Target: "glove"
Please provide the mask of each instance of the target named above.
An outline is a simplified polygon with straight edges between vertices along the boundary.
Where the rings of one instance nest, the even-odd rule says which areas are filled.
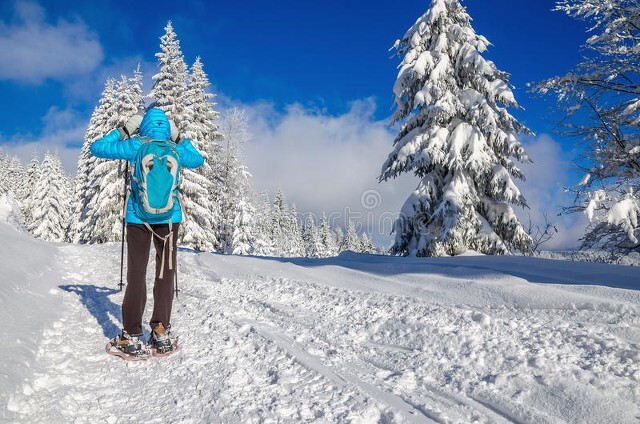
[[[141,123],[143,118],[140,114],[136,114],[129,118],[126,122],[122,128],[119,128],[121,139],[126,139],[130,138],[138,132]]]

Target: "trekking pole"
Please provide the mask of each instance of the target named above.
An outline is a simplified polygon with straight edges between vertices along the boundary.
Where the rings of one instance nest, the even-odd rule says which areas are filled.
[[[129,163],[130,162],[126,161],[125,170],[125,177],[124,192],[123,196],[124,198],[123,207],[122,224],[121,247],[121,262],[120,271],[121,269],[120,277],[119,290],[122,291],[124,285],[123,281],[124,261],[124,253],[125,235],[126,221],[125,223],[126,215],[128,186],[129,182]]]
[[[174,271],[175,285],[174,294],[176,299],[178,299],[178,295],[180,291],[178,287],[178,281],[177,264],[177,260],[176,263],[176,268]]]

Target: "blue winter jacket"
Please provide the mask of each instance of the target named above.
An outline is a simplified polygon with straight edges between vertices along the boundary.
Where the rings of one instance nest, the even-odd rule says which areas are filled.
[[[114,129],[105,136],[97,140],[90,146],[90,150],[93,155],[100,158],[126,160],[130,161],[132,166],[138,150],[142,144],[139,137],[134,137],[126,139],[121,139],[121,134],[118,129]],[[145,114],[140,126],[140,136],[157,140],[170,140],[171,131],[168,118],[161,109],[151,108]],[[184,139],[176,148],[181,166],[187,168],[196,168],[204,164],[204,157],[195,149],[190,140]],[[143,224],[142,220],[135,215],[131,196],[129,196],[125,221],[134,224]],[[174,206],[171,222],[179,224],[182,220],[182,212],[179,200]],[[155,221],[149,221],[149,224],[159,224],[168,223],[168,219]]]

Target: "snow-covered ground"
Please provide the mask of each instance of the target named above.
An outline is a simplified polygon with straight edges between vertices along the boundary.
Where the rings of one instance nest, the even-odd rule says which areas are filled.
[[[105,342],[119,331],[122,293],[115,290],[119,277],[119,244],[87,246],[42,243],[0,222],[1,254],[0,316],[5,344],[0,367],[0,422],[129,422],[135,418],[151,422],[355,422],[368,423],[423,422],[462,423],[473,422],[594,423],[637,422],[640,418],[640,280],[639,268],[515,257],[402,258],[348,254],[326,260],[236,257],[181,250],[179,256],[181,295],[175,304],[173,325],[184,348],[174,356],[142,362],[126,362],[104,353]]]

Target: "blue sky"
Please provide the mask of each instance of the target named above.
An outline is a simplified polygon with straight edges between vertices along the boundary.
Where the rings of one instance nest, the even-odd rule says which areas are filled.
[[[129,73],[140,62],[148,91],[155,71],[159,40],[168,19],[172,21],[189,65],[200,55],[222,108],[228,105],[238,105],[249,110],[254,138],[246,147],[246,155],[257,188],[274,191],[280,185],[302,210],[341,210],[368,190],[379,190],[383,209],[396,212],[417,181],[409,177],[379,187],[376,182],[377,173],[391,147],[394,129],[386,128],[392,105],[392,87],[396,77],[398,58],[390,58],[389,48],[429,6],[429,0],[363,2],[352,0],[314,2],[294,1],[265,1],[219,2],[195,1],[83,2],[63,1],[3,1],[0,5],[0,49],[5,59],[0,59],[0,115],[0,146],[27,161],[33,151],[56,150],[62,155],[67,169],[72,173],[85,127],[107,78]],[[581,58],[586,26],[552,10],[554,1],[508,0],[464,0],[475,30],[493,43],[486,55],[502,70],[511,73],[515,96],[525,111],[511,111],[541,137],[538,144],[530,140],[527,145],[535,161],[545,166],[527,169],[529,201],[544,204],[554,215],[565,198],[560,189],[576,177],[567,170],[575,153],[572,140],[566,140],[552,133],[557,115],[552,111],[553,99],[544,99],[528,92],[525,83],[568,72]],[[565,246],[575,239],[576,225],[568,221]],[[532,207],[535,220],[545,211]],[[326,178],[326,174],[338,174],[340,181]],[[303,158],[311,153],[315,156],[311,164]],[[558,167],[549,177],[549,163]],[[364,174],[359,181],[353,173]]]

